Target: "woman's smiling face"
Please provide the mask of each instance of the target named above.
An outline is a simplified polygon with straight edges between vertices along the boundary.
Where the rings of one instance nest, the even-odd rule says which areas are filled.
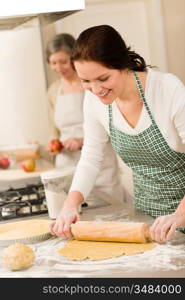
[[[82,85],[85,90],[89,90],[94,94],[105,104],[110,104],[117,98],[121,95],[124,89],[124,71],[115,69],[111,69],[104,66],[99,63],[92,61],[75,61],[74,64],[78,75],[81,80]]]
[[[70,56],[66,51],[62,50],[60,50],[50,55],[49,59],[49,63],[52,70],[52,71],[56,72],[59,76],[68,78],[74,71],[71,64]]]

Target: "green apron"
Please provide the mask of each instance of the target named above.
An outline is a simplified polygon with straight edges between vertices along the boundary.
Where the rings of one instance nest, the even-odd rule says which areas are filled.
[[[133,71],[140,97],[143,102],[150,117],[152,124],[142,132],[136,135],[130,135],[123,132],[113,126],[112,106],[109,104],[109,119],[110,139],[114,149],[125,163],[133,170],[134,196],[135,207],[140,210],[154,217],[170,214],[174,212],[185,194],[185,153],[176,152],[170,148],[160,131],[152,115],[144,95],[143,89],[137,74]]]

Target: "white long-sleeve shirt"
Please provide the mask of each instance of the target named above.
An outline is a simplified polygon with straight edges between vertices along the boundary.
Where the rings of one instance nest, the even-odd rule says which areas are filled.
[[[170,147],[175,151],[185,153],[185,86],[175,75],[168,73],[164,73],[151,69],[147,69],[147,73],[145,89],[145,98],[147,102],[154,119],[164,138]],[[109,129],[109,119],[108,106],[102,103],[98,97],[88,91],[85,96],[84,111],[84,144],[80,160],[77,167],[70,190],[71,191],[79,191],[86,197],[93,186],[97,175],[99,171],[101,163],[104,154],[105,144],[110,143],[109,138],[110,134]],[[147,129],[151,124],[151,120],[144,105],[138,122],[135,128],[132,128],[125,119],[119,110],[115,101],[112,103],[113,125],[120,130],[131,135],[135,135]]]

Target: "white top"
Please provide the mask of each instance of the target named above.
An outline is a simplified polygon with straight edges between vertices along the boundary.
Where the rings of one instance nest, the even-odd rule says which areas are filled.
[[[56,129],[57,127],[60,132],[60,140],[63,141],[70,138],[82,138],[83,136],[83,111],[84,97],[84,93],[72,93],[64,94],[60,93],[60,89],[59,89],[56,102],[55,109],[54,118]]]
[[[58,138],[64,140],[73,137],[79,138],[83,137],[82,122],[83,124],[83,111],[84,93],[82,92],[70,93],[64,94],[62,90],[62,83],[61,78],[51,84],[48,90],[48,111],[50,127],[50,139]]]
[[[185,153],[185,86],[175,75],[168,73],[163,73],[152,69],[148,69],[147,74],[145,90],[145,98],[156,123],[169,146],[175,151]],[[103,156],[103,150],[106,143],[109,142],[109,121],[108,106],[102,103],[97,96],[88,91],[86,93],[84,105],[84,129],[85,135],[81,158],[78,165],[70,190],[80,191],[86,197],[93,186],[93,185],[99,170]],[[117,106],[116,102],[112,103],[113,125],[120,130],[131,135],[135,135],[147,129],[151,124],[151,120],[144,105],[143,106],[140,118],[135,128],[131,127],[124,118]]]
[[[84,136],[83,127],[83,123],[84,117],[83,113],[84,101],[84,93],[73,93],[63,94],[61,79],[51,85],[48,92],[49,114],[51,122],[51,138],[59,137],[61,141],[73,137],[80,138]],[[94,187],[90,196],[89,193],[91,188],[87,190],[86,195],[95,198],[97,201],[104,200],[111,203],[111,201],[118,202],[125,200],[128,201],[129,197],[124,188],[120,184],[120,175],[118,171],[118,163],[116,154],[111,145],[112,144],[107,144],[105,148],[105,153],[102,165],[101,166],[101,171],[97,177],[93,174],[94,181],[92,182]],[[67,167],[76,167],[80,157],[80,151],[70,152],[64,150],[56,156],[55,165],[58,168],[62,170]],[[54,174],[52,175],[55,177],[58,175]],[[98,170],[99,166],[95,169]]]

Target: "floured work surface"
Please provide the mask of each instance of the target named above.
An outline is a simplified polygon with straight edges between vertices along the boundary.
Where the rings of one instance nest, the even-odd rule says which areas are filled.
[[[51,220],[35,219],[31,219],[33,220],[28,220],[15,222],[7,223],[0,225],[0,244],[7,245],[13,242],[21,241],[30,243],[34,242],[38,242],[47,238],[50,236],[49,229],[49,225],[51,222]]]
[[[185,277],[185,234],[176,231],[174,241],[169,241],[163,244],[159,244],[154,248],[141,254],[116,256],[118,257],[102,260],[89,260],[91,259],[77,260],[67,259],[65,256],[59,255],[58,250],[63,248],[67,245],[64,239],[54,237],[38,243],[33,244],[31,246],[35,253],[36,257],[34,265],[27,269],[16,272],[9,271],[1,262],[0,265],[0,277],[13,278],[22,277],[53,278],[102,278],[118,278],[116,277],[125,278],[138,278],[142,277],[147,278],[161,277],[170,278]],[[142,215],[140,212],[136,213],[129,213],[128,206],[109,206],[92,209],[85,209],[81,216],[82,220],[109,221],[121,221],[125,220],[132,221],[153,222],[153,218],[146,215]],[[4,248],[0,243],[0,257]]]
[[[145,252],[146,251],[153,249],[156,245],[156,243],[130,243],[108,242],[103,242],[85,241],[71,240],[67,242],[65,247],[59,250],[58,253],[72,260],[83,260],[87,259],[94,260],[101,260],[105,259],[112,258],[124,255],[132,255]]]

